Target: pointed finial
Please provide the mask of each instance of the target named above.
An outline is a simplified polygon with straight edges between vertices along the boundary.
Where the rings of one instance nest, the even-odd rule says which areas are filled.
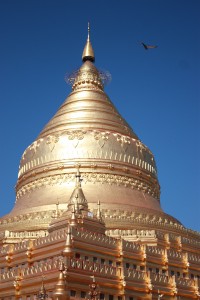
[[[84,210],[85,211],[88,211],[88,204],[83,192],[81,185],[81,180],[82,182],[81,176],[78,168],[75,176],[76,178],[76,185],[74,190],[69,200],[68,206],[68,210],[72,212],[73,207],[76,214],[82,214]]]
[[[52,218],[55,218],[56,219],[60,217],[59,204],[59,202],[57,202],[56,205],[56,209],[52,216]]]
[[[158,288],[158,300],[162,298],[164,295],[165,294],[161,294]]]
[[[56,205],[56,211],[55,216],[57,219],[60,215],[59,210],[59,202],[57,202]]]
[[[46,293],[46,290],[44,286],[44,278],[45,278],[43,274],[42,277],[42,285],[40,290],[37,296],[38,299],[44,300],[49,297],[48,296]]]
[[[77,167],[77,172],[75,176],[76,176],[76,186],[81,186],[81,181],[82,181],[79,169],[79,167]]]
[[[100,201],[98,200],[97,206],[98,204],[97,213],[97,217],[101,222],[102,218],[102,215],[100,205]]]
[[[88,21],[88,42],[90,39],[90,23]]]
[[[97,290],[97,285],[94,275],[90,277],[92,277],[92,282],[93,283],[89,284],[89,291],[88,295],[89,293],[89,299],[87,300],[96,300],[99,298],[97,297],[99,293]]]
[[[73,227],[77,225],[76,216],[76,214],[75,203],[72,208],[72,212],[70,221],[70,225]]]
[[[82,60],[83,62],[88,61],[94,62],[95,60],[94,52],[90,41],[90,25],[88,21],[88,36],[86,44],[84,48],[82,56]]]
[[[75,213],[79,213],[79,204],[78,206],[79,202],[78,200],[79,198],[78,193],[77,195],[76,193],[74,207]]]
[[[72,254],[72,241],[71,237],[72,235],[71,231],[71,227],[69,224],[68,226],[66,238],[65,246],[62,253],[63,256],[71,256]]]
[[[63,299],[67,300],[70,299],[69,292],[69,290],[67,288],[67,284],[65,276],[65,267],[63,263],[62,262],[62,266],[59,269],[60,273],[59,274],[58,280],[56,285],[55,288],[53,295],[53,299],[59,300],[63,300]]]

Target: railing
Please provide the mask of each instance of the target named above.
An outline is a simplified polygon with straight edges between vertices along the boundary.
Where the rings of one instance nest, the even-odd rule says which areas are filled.
[[[176,250],[169,249],[168,251],[167,249],[167,254],[168,258],[170,258],[178,260],[182,260],[183,258],[183,254],[180,252],[174,251]]]
[[[188,253],[188,261],[190,262],[199,263],[200,265],[200,256],[198,256],[194,254]]]
[[[57,241],[63,239],[67,238],[66,237],[66,233],[67,229],[61,229],[61,230],[53,232],[54,233],[49,234],[49,235],[38,239],[33,242],[33,245],[37,247],[38,246],[39,246],[49,243],[53,241]]]
[[[29,246],[29,241],[22,241],[22,242],[15,244],[14,249],[15,252],[22,251],[23,251],[27,250],[28,244]]]
[[[157,247],[151,246],[147,246],[146,249],[146,253],[152,255],[157,256],[157,255],[161,256],[165,254],[165,250],[162,248],[155,246]]]
[[[10,248],[10,245],[8,245],[6,246],[1,248],[0,250],[0,254],[4,255],[8,253],[6,252],[9,252]]]
[[[54,259],[48,259],[47,261],[43,261],[35,263],[34,264],[32,267],[24,266],[15,267],[11,269],[6,271],[2,274],[0,274],[0,282],[3,281],[7,281],[13,279],[17,276],[21,276],[22,278],[32,276],[30,277],[35,276],[38,274],[42,274],[51,270],[58,270],[60,264],[60,260],[59,257],[55,257]]]
[[[137,243],[127,241],[123,241],[123,250],[127,251],[131,251],[132,253],[132,251],[136,253],[140,253],[141,251],[141,245]]]
[[[185,237],[181,237],[181,241],[184,245],[185,244],[198,247],[199,249],[200,247],[200,242],[194,239],[190,239]]]
[[[120,276],[121,272],[121,269],[119,268],[107,265],[95,263],[87,261],[80,259],[74,259],[74,258],[70,260],[70,266],[69,270],[71,269],[75,269],[92,272],[92,273],[96,273],[100,275],[111,276]]]
[[[6,271],[2,274],[0,274],[0,282],[3,281],[7,281],[11,279],[12,279],[16,278],[14,277],[17,276],[19,272],[19,268],[14,268],[8,271]]]
[[[176,278],[176,283],[177,287],[187,287],[189,288],[195,285],[194,282],[194,280],[190,279],[180,278]]]
[[[168,276],[161,274],[150,272],[149,271],[151,281],[155,284],[156,283],[158,284],[159,283],[167,285],[169,282],[169,276]]]
[[[130,280],[135,280],[144,281],[147,277],[147,276],[146,272],[142,271],[135,270],[131,269],[125,269],[124,272],[125,280],[126,278],[126,277]]]
[[[155,237],[156,239],[156,234],[155,230],[134,230],[136,229],[130,230],[132,229],[124,230],[117,229],[113,230],[106,230],[106,234],[108,234],[110,236],[116,237],[123,236],[127,236],[132,237],[130,236],[137,237]],[[128,216],[124,217],[126,218],[126,219],[131,217]]]
[[[53,259],[49,259],[48,261],[42,262],[37,263],[32,266],[27,268],[21,269],[21,274],[23,277],[34,276],[32,275],[42,274],[51,270],[58,270],[60,263],[60,261],[58,257],[57,257]]]
[[[72,233],[72,234],[75,238],[78,237],[78,238],[83,240],[92,241],[93,244],[98,245],[106,246],[108,248],[113,248],[115,249],[117,245],[118,241],[118,240],[109,236],[98,233],[95,233],[87,231],[81,230],[82,231],[77,231],[73,230]]]

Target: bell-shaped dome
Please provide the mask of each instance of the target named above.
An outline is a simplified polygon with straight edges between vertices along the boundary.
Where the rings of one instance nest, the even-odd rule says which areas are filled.
[[[122,212],[126,215],[136,212],[158,214],[163,214],[160,204],[160,191],[154,157],[150,150],[143,144],[117,110],[105,92],[101,74],[93,63],[95,59],[89,37],[83,55],[83,64],[77,72],[72,85],[72,91],[53,117],[44,128],[37,138],[24,152],[20,163],[16,192],[16,202],[14,208],[9,216],[26,215],[31,216],[37,212],[43,212],[50,216],[55,207],[55,203],[59,201],[61,209],[65,210],[74,184],[74,176],[78,165],[83,179],[82,187],[88,202],[89,209],[96,209],[96,204],[100,199],[102,209],[105,215],[114,216]],[[39,224],[30,221],[27,226],[34,229]],[[48,226],[49,218],[41,224]],[[121,227],[119,222],[117,226]]]

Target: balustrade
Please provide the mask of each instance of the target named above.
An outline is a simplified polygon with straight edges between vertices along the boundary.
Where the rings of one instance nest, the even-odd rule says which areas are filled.
[[[109,276],[119,276],[120,274],[120,268],[115,267],[107,265],[95,263],[87,261],[81,260],[83,259],[78,259],[72,258],[70,261],[70,268],[75,269],[92,272],[92,273],[97,274]]]
[[[168,259],[169,258],[170,258],[178,260],[182,260],[183,258],[183,254],[180,252],[178,252],[172,249],[171,249],[167,250]]]
[[[86,231],[77,231],[73,230],[72,233],[72,234],[76,239],[76,237],[80,239],[80,238],[84,240],[91,241],[96,245],[100,245],[100,244],[109,248],[116,248],[116,246],[118,242],[116,239],[109,236],[104,235]]]
[[[146,272],[142,271],[140,271],[132,269],[125,269],[124,272],[125,280],[126,278],[126,277],[131,280],[131,279],[143,281],[145,280],[147,276]]]
[[[177,288],[178,287],[180,288],[187,287],[189,288],[194,286],[195,285],[194,280],[190,279],[188,279],[179,277],[177,278],[176,279]]]
[[[200,265],[200,256],[198,256],[194,254],[188,253],[188,261],[190,262],[199,263]]]
[[[132,251],[137,253],[141,252],[141,248],[140,244],[132,242],[124,241],[123,244],[123,250],[128,251]]]
[[[162,248],[155,246],[157,247],[153,246],[147,246],[146,249],[146,253],[152,255],[157,255],[161,256],[165,254],[165,250]]]
[[[165,284],[165,285],[169,284],[169,276],[168,276],[161,274],[150,272],[149,272],[152,283],[157,284]]]

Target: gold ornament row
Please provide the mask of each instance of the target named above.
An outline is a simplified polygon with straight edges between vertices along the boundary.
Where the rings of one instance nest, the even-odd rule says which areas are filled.
[[[121,153],[114,153],[112,150],[109,154],[107,150],[104,154],[102,151],[96,151],[96,159],[100,158],[105,159],[113,159],[119,161],[130,163],[138,166],[156,175],[156,168],[154,158],[152,154],[149,149],[138,140],[125,136],[118,134],[112,134],[120,144],[125,153],[127,149],[131,142],[131,141],[135,143],[137,155],[137,157]],[[54,158],[49,156],[48,161],[46,156],[42,157],[36,157],[34,160],[34,156],[44,139],[40,137],[40,139],[31,144],[25,151],[22,157],[20,165],[21,167],[18,174],[18,177],[22,176],[22,174],[26,172],[32,168],[49,161]],[[80,131],[78,130],[74,131],[66,131],[59,135],[48,135],[46,139],[46,143],[50,148],[51,153],[55,147],[56,143],[58,143],[60,136],[65,134],[68,135],[68,140],[73,140],[75,144],[74,143],[74,147],[77,147],[79,141],[83,139],[87,131]],[[104,132],[92,131],[94,138],[98,143],[101,148],[103,148],[108,139],[111,134],[110,132]],[[25,157],[28,151],[32,151],[32,160],[25,163]],[[146,153],[148,153],[152,162],[148,163],[146,160]],[[84,157],[87,158],[94,158],[94,151],[91,152],[92,157]],[[64,160],[68,157],[63,157]],[[87,156],[89,155],[87,151]]]
[[[157,185],[148,184],[139,179],[135,179],[130,177],[117,175],[107,174],[101,174],[92,172],[94,173],[80,173],[85,183],[89,182],[96,183],[107,184],[111,185],[113,184],[122,186],[127,187],[141,191],[150,195],[158,199],[160,195],[159,186]],[[25,185],[17,191],[16,201],[22,196],[30,193],[33,191],[42,187],[52,186],[59,185],[65,183],[74,182],[74,174],[59,174],[61,175],[56,175],[44,177],[31,182]]]
[[[135,139],[128,136],[122,135],[118,133],[113,133],[106,131],[107,132],[102,132],[94,130],[94,131],[73,130],[71,131],[64,131],[59,134],[55,135],[49,135],[45,138],[41,138],[33,142],[24,152],[22,156],[22,162],[25,158],[25,156],[28,151],[32,151],[34,155],[42,142],[46,139],[46,144],[50,146],[51,147],[51,151],[53,151],[55,144],[59,142],[59,138],[64,135],[68,136],[68,140],[80,140],[84,139],[84,138],[87,133],[91,133],[94,137],[94,139],[98,141],[103,141],[99,144],[102,148],[105,144],[107,140],[108,141],[109,137],[113,136],[115,137],[117,142],[119,142],[122,148],[122,149],[126,151],[131,142],[134,142],[136,146],[138,154],[142,154],[143,152],[144,151],[149,153],[152,157],[152,161],[154,162],[154,160],[152,152],[140,141]]]

